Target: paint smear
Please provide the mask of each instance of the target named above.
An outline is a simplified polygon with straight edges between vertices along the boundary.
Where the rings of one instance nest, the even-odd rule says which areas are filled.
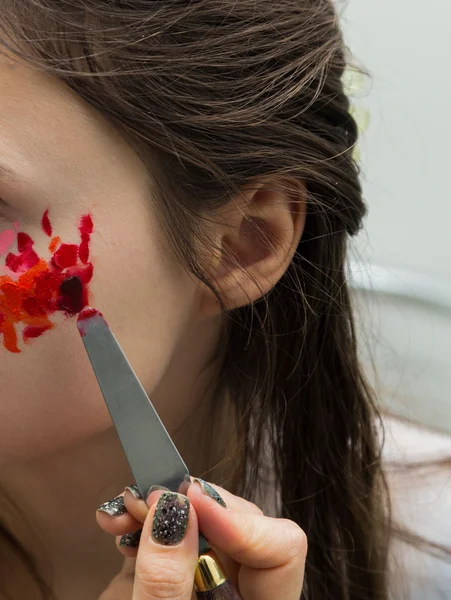
[[[27,233],[14,231],[13,242],[17,241],[17,253],[10,252],[6,257],[5,263],[12,275],[0,276],[0,338],[8,351],[16,353],[20,352],[17,327],[23,325],[22,340],[25,342],[38,337],[55,326],[49,317],[58,311],[69,317],[79,313],[88,305],[89,295],[88,285],[93,275],[93,264],[89,262],[90,240],[94,228],[91,215],[82,215],[79,226],[80,240],[79,245],[62,243],[58,236],[52,237],[49,246],[50,258],[46,260],[38,255],[34,249],[34,241]],[[53,231],[49,217],[49,213],[46,209],[41,221],[42,228],[48,237],[52,236]],[[8,249],[13,244],[8,242]]]
[[[44,213],[41,223],[43,229],[46,234],[50,237],[52,236],[52,227],[49,219],[48,212],[49,214],[48,208]]]
[[[99,317],[103,319],[104,319],[103,315],[99,310],[92,307],[85,307],[80,313],[77,319],[78,324],[83,321],[86,320],[90,319],[94,317]]]
[[[82,338],[86,335],[86,324],[93,319],[100,319],[106,323],[105,319],[100,311],[92,307],[85,307],[79,314],[77,320],[77,327]]]
[[[39,262],[39,257],[33,248],[34,242],[27,233],[19,232],[17,235],[18,254],[9,253],[6,258],[6,265],[11,271],[16,272],[28,269],[34,266]]]
[[[17,231],[19,227],[19,222],[15,221],[12,229],[7,230],[0,232],[0,256],[8,252],[11,247],[16,239]]]

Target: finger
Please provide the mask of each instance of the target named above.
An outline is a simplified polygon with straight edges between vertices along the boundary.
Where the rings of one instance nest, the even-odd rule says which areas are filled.
[[[131,558],[136,558],[138,551],[140,541],[142,534],[142,527],[135,530],[116,537],[116,546],[119,552],[126,557]]]
[[[232,493],[217,485],[207,482],[200,478],[191,477],[191,481],[193,485],[196,484],[201,487],[202,491],[221,504],[221,501],[234,510],[242,512],[257,514],[263,514],[263,511],[258,506],[251,502],[233,494]],[[189,491],[186,492],[189,498]]]
[[[124,504],[133,512],[144,522],[151,506],[157,502],[161,494],[161,491],[154,491],[148,496],[145,503],[136,485],[127,486],[124,496]],[[116,537],[116,546],[120,553],[127,557],[133,558],[137,556],[140,541],[142,533],[142,523],[138,529],[131,529],[123,532],[123,534]],[[144,507],[140,506],[144,503]],[[145,514],[144,518],[141,517]]]
[[[105,531],[113,535],[120,535],[131,532],[142,526],[141,522],[128,512],[125,502],[124,493],[100,505],[96,511],[96,520],[100,527]]]
[[[124,502],[128,511],[135,515],[144,522],[150,507],[157,502],[161,494],[159,490],[153,491],[147,498],[145,503],[136,485],[125,487]],[[116,537],[116,545],[119,552],[127,557],[136,557],[142,532],[142,527],[135,529],[131,529],[124,532]],[[187,489],[189,483],[183,488]]]
[[[149,506],[144,500],[138,488],[135,484],[126,487],[124,495],[124,503],[128,513],[132,515],[135,519],[143,524],[147,516],[149,510]]]
[[[187,497],[180,494],[159,491],[147,498],[149,504],[152,496],[158,495],[158,501],[151,506],[143,526],[135,567],[135,576],[133,600],[191,600],[192,596],[194,575],[197,564],[198,554],[198,525],[196,513]]]
[[[239,575],[239,589],[245,600],[257,598],[261,600],[271,600],[276,597],[282,597],[288,600],[299,600],[302,589],[305,562],[307,550],[307,542],[305,534],[292,520],[266,517],[258,514],[250,514],[223,507],[201,491],[198,485],[191,485],[190,490],[190,499],[197,515],[200,529],[211,545],[217,548],[242,565]]]
[[[253,503],[246,500],[229,492],[223,488],[205,481],[199,478],[190,478],[196,488],[200,486],[203,492],[212,498],[221,505],[224,504],[230,508],[239,512],[262,515],[263,513],[261,509]],[[240,565],[226,554],[216,547],[215,550],[224,569],[232,583],[236,586],[238,583],[238,577]],[[190,497],[189,489],[186,494]]]
[[[234,510],[241,512],[253,514],[263,514],[262,510],[253,503],[240,497],[235,495],[219,486],[205,481],[200,478],[191,478],[193,485],[200,486],[203,492],[220,504],[224,504]],[[236,586],[238,583],[238,576],[240,568],[239,564],[227,555],[217,548],[215,548],[217,555],[231,582]],[[189,492],[187,494],[189,498]]]

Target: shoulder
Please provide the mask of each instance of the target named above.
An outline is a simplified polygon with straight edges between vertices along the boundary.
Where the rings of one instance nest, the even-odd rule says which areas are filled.
[[[387,417],[384,421],[385,435],[383,454],[386,473],[390,491],[394,521],[411,530],[415,535],[437,544],[451,547],[451,437],[412,425],[403,421]],[[409,600],[451,598],[451,560],[446,562],[404,542],[394,539],[392,544],[393,562],[393,586],[408,590],[405,596],[394,591],[393,598],[407,597]],[[448,456],[449,461],[442,460]]]

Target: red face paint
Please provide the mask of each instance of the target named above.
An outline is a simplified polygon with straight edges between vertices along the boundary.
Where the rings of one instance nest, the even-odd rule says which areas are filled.
[[[55,326],[48,317],[58,311],[62,312],[67,316],[72,316],[80,312],[88,304],[89,294],[88,286],[93,274],[93,265],[89,261],[90,238],[93,231],[92,217],[88,214],[81,217],[79,229],[81,239],[80,244],[64,244],[58,236],[53,237],[49,244],[50,257],[48,261],[38,256],[33,247],[35,243],[27,233],[17,232],[17,254],[9,253],[6,257],[5,264],[12,274],[0,276],[0,332],[4,347],[11,352],[20,352],[16,327],[23,325],[22,338],[25,342],[42,334]],[[47,236],[52,237],[52,229],[47,209],[42,218],[41,225]]]
[[[98,310],[94,308],[90,307],[87,307],[82,310],[78,316],[77,321],[78,324],[82,321],[90,319],[93,317],[99,317],[104,318],[102,313]]]
[[[102,313],[98,310],[94,308],[90,307],[85,307],[79,314],[77,320],[77,324],[81,337],[84,337],[86,334],[85,327],[85,323],[89,320],[93,318],[100,318],[104,320]]]
[[[32,338],[38,337],[43,333],[51,328],[51,324],[44,325],[27,325],[22,332],[23,338],[26,341]]]
[[[80,225],[79,229],[81,236],[81,242],[79,248],[79,257],[82,263],[87,264],[89,259],[89,247],[90,237],[92,233],[93,229],[93,224],[91,216],[88,214],[83,216],[82,216]]]
[[[44,213],[41,223],[43,229],[46,234],[50,237],[52,236],[52,227],[49,219],[48,212],[48,208]]]
[[[39,257],[33,249],[34,242],[26,233],[18,232],[17,237],[18,254],[9,253],[6,258],[6,265],[11,271],[16,272],[33,267],[35,265],[39,262]]]

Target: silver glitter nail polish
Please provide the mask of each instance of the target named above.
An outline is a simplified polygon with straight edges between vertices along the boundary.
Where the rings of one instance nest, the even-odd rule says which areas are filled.
[[[226,503],[217,491],[207,482],[199,478],[195,478],[194,481],[200,484],[204,493],[211,497],[213,499],[219,504],[224,507],[227,507]]]
[[[114,517],[119,516],[127,512],[124,502],[123,496],[118,496],[100,505],[96,510],[104,512]]]
[[[125,489],[126,490],[130,491],[131,494],[137,499],[142,499],[142,496],[136,484],[131,484],[130,486],[126,486]]]
[[[188,523],[190,503],[189,499],[181,494],[166,492],[160,496],[156,507],[153,520],[152,535],[153,539],[159,543],[166,545],[170,545],[175,544],[181,541],[185,535]]]
[[[124,534],[120,539],[119,545],[121,546],[125,546],[129,547],[136,548],[139,546],[140,538],[141,540],[142,529],[138,529],[130,534]]]

